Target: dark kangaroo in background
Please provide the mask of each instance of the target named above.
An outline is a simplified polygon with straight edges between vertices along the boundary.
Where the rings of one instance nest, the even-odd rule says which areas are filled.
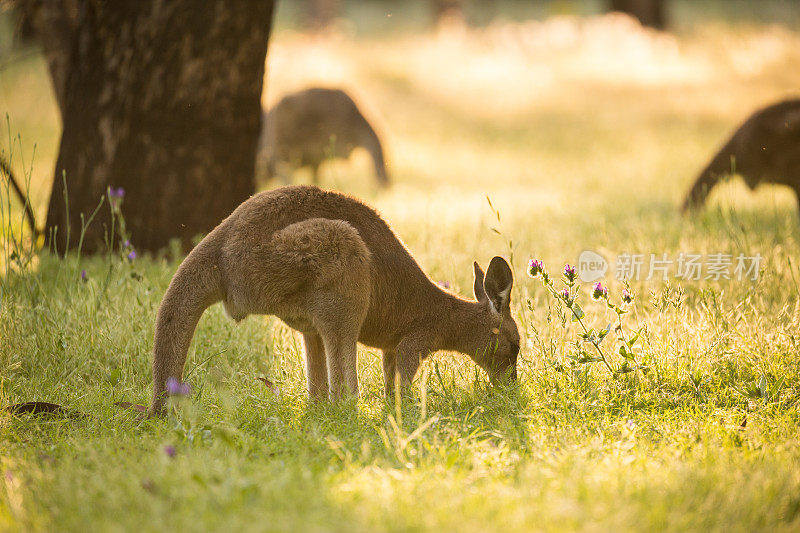
[[[280,175],[287,184],[293,170],[309,165],[313,173],[313,183],[318,185],[318,171],[322,162],[333,157],[346,159],[356,147],[367,149],[372,158],[378,183],[382,186],[388,186],[389,182],[381,143],[377,134],[350,97],[342,89],[310,88],[284,97],[264,115],[257,162],[257,177],[265,176],[269,179]]]
[[[786,185],[794,190],[800,205],[800,99],[789,99],[756,111],[742,124],[712,159],[697,178],[682,205],[683,212],[700,207],[706,199],[711,189],[725,177],[732,174],[740,174],[750,189],[755,189],[760,183],[772,183]]]
[[[438,349],[464,352],[486,371],[492,381],[515,380],[520,337],[509,306],[514,274],[502,257],[493,257],[485,274],[474,262],[474,301],[463,299],[439,287],[421,269],[406,248],[376,211],[352,197],[310,186],[289,186],[257,194],[239,206],[195,247],[176,271],[157,313],[153,353],[153,396],[150,415],[163,413],[166,381],[170,378],[181,379],[189,345],[204,309],[221,300],[228,314],[237,322],[250,314],[273,314],[303,334],[309,396],[315,400],[359,394],[356,367],[357,342],[382,350],[386,392],[392,391],[396,377],[402,386],[410,385],[422,360]]]

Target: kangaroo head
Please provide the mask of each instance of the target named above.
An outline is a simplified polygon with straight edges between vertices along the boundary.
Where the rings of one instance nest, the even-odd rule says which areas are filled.
[[[497,255],[491,261],[485,274],[477,262],[474,263],[474,295],[481,309],[479,330],[474,333],[486,341],[477,344],[486,347],[475,354],[475,362],[484,369],[492,382],[516,381],[516,363],[519,350],[520,338],[517,325],[511,315],[510,306],[510,294],[513,283],[513,273],[507,262]]]

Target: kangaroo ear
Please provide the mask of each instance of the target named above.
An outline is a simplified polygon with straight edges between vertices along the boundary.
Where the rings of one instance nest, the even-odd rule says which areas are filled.
[[[479,302],[486,302],[488,299],[486,292],[484,288],[484,273],[479,265],[476,260],[473,265],[474,269],[474,287],[473,287],[475,299]]]
[[[490,262],[484,281],[484,291],[496,312],[500,313],[509,308],[510,302],[510,294],[513,283],[513,274],[511,269],[506,260],[496,255]]]

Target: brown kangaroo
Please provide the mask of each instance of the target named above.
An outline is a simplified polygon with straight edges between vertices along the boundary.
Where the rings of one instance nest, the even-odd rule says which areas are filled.
[[[683,211],[700,207],[706,199],[711,189],[726,176],[733,174],[741,175],[750,189],[755,189],[760,183],[773,183],[787,185],[794,190],[800,204],[800,99],[789,99],[756,111],[742,124],[712,159],[698,177],[682,205]]]
[[[318,171],[322,162],[331,158],[347,158],[357,146],[365,148],[372,157],[377,181],[382,186],[388,186],[389,182],[385,165],[383,150],[378,136],[349,95],[338,89],[311,88],[285,96],[263,116],[263,126],[259,146],[257,164],[257,175],[271,179],[279,174],[288,185],[292,170],[310,165],[313,173],[313,183],[318,185]]]
[[[515,380],[520,337],[509,307],[513,278],[511,268],[502,257],[493,257],[485,274],[475,262],[474,301],[466,300],[440,288],[427,277],[402,243],[376,211],[352,197],[311,186],[289,186],[257,194],[239,206],[192,250],[174,275],[158,311],[155,330],[153,371],[154,391],[150,414],[163,413],[166,380],[181,378],[189,345],[200,316],[209,305],[222,300],[227,313],[237,322],[250,314],[272,314],[303,334],[309,395],[313,400],[358,394],[356,342],[383,350],[384,383],[387,393],[392,390],[397,376],[402,387],[410,385],[422,360],[436,350],[458,351],[469,355],[494,381]]]

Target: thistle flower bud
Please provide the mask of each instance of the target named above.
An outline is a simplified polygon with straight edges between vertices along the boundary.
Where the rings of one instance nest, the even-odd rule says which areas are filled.
[[[574,282],[577,277],[576,268],[566,263],[563,274],[566,280],[570,283]]]
[[[542,261],[537,259],[530,259],[528,263],[528,275],[532,278],[537,278],[544,270],[544,265]]]
[[[561,291],[560,295],[567,305],[567,306],[571,306],[573,299],[570,293],[570,292],[569,288],[565,288]]]
[[[594,284],[592,293],[592,297],[594,300],[607,299],[608,297],[608,289],[602,285],[599,281]]]
[[[624,288],[622,292],[621,298],[624,304],[627,305],[631,304],[633,300],[633,295],[629,292],[627,288]]]

